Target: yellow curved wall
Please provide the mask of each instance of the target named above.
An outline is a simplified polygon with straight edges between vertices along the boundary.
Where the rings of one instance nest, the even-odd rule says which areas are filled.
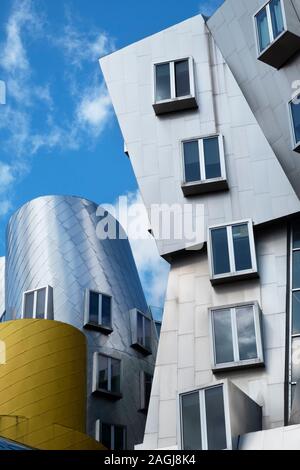
[[[38,449],[104,449],[101,445],[85,434],[86,410],[86,343],[85,336],[77,329],[69,325],[55,321],[41,320],[16,320],[0,324],[1,359],[0,364],[0,435]]]

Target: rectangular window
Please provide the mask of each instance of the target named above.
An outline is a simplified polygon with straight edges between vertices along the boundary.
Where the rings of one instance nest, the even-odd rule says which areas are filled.
[[[292,129],[293,139],[293,147],[300,147],[300,95],[299,95],[291,101],[289,105],[290,107],[290,113]]]
[[[187,394],[182,394],[180,400],[181,408],[182,450],[222,450],[229,447],[227,439],[225,412],[223,385],[218,385]]]
[[[126,450],[126,427],[122,426],[104,423],[100,422],[100,420],[97,420],[96,425],[96,440],[100,442],[109,450],[121,451]]]
[[[111,308],[112,300],[111,296],[95,291],[87,290],[86,293],[85,320],[85,325],[86,327],[99,329],[104,332],[111,333],[112,329],[112,319]]]
[[[192,140],[183,142],[184,174],[184,179],[185,183],[193,183],[199,181],[207,181],[213,179],[221,178],[226,179],[224,157],[223,140],[222,136],[213,136],[210,137]]]
[[[187,59],[185,60],[178,61],[174,63],[175,71],[175,91],[176,97],[182,97],[190,95],[190,89],[189,66],[189,60]]]
[[[251,221],[245,221],[219,227],[211,227],[209,230],[209,253],[211,269],[211,278],[212,282],[233,277],[252,276],[257,274],[257,269],[253,229]]]
[[[41,288],[23,293],[23,311],[22,318],[29,319],[53,319],[53,289],[49,286]]]
[[[283,31],[285,31],[284,18],[282,0],[271,0],[266,6],[257,13],[255,17],[257,32],[259,47],[259,51],[262,52],[273,42],[278,38]]]
[[[214,309],[210,309],[212,346],[213,356],[213,369],[222,369],[263,364],[263,354],[261,324],[261,313],[258,304],[251,304]]]
[[[107,392],[112,394],[121,395],[121,361],[115,358],[96,353],[95,358],[94,373],[95,371],[94,391]]]
[[[150,374],[143,371],[141,371],[140,374],[140,393],[141,401],[140,410],[143,411],[147,411],[149,405],[151,393],[153,376]]]
[[[132,341],[132,347],[134,347],[142,352],[146,354],[151,354],[152,350],[152,319],[142,312],[134,308],[130,313],[131,317]]]

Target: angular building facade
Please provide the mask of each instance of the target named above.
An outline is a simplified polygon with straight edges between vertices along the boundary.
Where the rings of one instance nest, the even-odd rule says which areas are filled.
[[[210,19],[198,15],[105,57],[100,62],[143,199],[150,215],[153,205],[183,207],[187,204],[195,219],[201,215],[202,228],[195,242],[184,236],[165,238],[152,227],[160,253],[171,265],[159,345],[145,435],[141,449],[235,449],[300,448],[299,415],[300,302],[300,194],[298,160],[300,108],[293,86],[300,76],[300,5],[298,0],[246,1],[227,0]],[[174,211],[175,224],[180,225],[180,211]]]
[[[143,437],[157,346],[156,328],[148,309],[128,240],[125,235],[116,239],[102,239],[98,230],[101,219],[97,204],[81,198],[62,196],[46,196],[31,201],[19,209],[10,219],[7,230],[7,252],[5,264],[5,320],[2,327],[16,328],[19,323],[35,320],[49,326],[57,322],[70,325],[86,340],[86,369],[82,375],[86,380],[84,386],[85,394],[81,404],[84,414],[80,423],[89,436],[99,441],[107,448],[123,450],[133,448]],[[124,229],[107,213],[105,222],[115,224],[118,234]],[[2,394],[0,377],[0,407]],[[4,436],[15,440],[14,436]]]

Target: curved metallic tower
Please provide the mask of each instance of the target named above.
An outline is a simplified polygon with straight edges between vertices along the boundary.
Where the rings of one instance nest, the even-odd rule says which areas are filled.
[[[157,341],[152,321],[152,355],[143,354],[132,347],[132,311],[136,309],[147,313],[147,306],[128,240],[127,239],[99,240],[96,231],[99,218],[96,214],[98,205],[90,201],[76,197],[48,196],[36,199],[24,205],[11,217],[7,231],[6,283],[6,311],[8,320],[16,319],[24,317],[24,293],[49,286],[48,304],[50,304],[47,318],[70,324],[85,332],[88,344],[87,415],[87,433],[94,437],[99,422],[117,426],[127,426],[127,448],[132,448],[134,444],[142,441],[145,423],[145,414],[140,412],[140,371],[152,375]],[[98,379],[99,372],[95,363],[98,352],[119,361],[120,368],[121,392],[117,398],[95,394],[95,383]],[[103,293],[111,298],[111,312],[112,320],[111,331],[101,331],[85,327],[86,297],[90,291]]]

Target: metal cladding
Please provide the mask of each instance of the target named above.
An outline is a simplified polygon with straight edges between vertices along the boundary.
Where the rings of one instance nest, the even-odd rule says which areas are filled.
[[[143,369],[148,372],[153,372],[156,345],[154,344],[153,355],[146,358],[132,349],[129,311],[134,308],[147,312],[147,306],[129,243],[127,239],[100,240],[97,235],[97,225],[100,219],[96,216],[97,205],[89,200],[68,196],[47,196],[33,200],[21,207],[10,219],[7,230],[6,285],[6,301],[7,319],[17,319],[22,317],[22,298],[24,292],[46,286],[52,286],[53,293],[54,320],[64,322],[84,331],[87,338],[88,352],[87,393],[87,433],[95,437],[95,422],[99,419],[105,423],[127,426],[127,446],[131,448],[142,439],[145,423],[145,415],[138,412],[140,400],[139,371]],[[100,352],[122,360],[122,372],[121,383],[123,399],[115,402],[93,395],[93,357],[95,353]],[[84,298],[86,288],[112,296],[112,314],[113,332],[109,335],[102,334],[97,331],[83,329],[84,321]],[[110,215],[108,220],[115,221]]]

